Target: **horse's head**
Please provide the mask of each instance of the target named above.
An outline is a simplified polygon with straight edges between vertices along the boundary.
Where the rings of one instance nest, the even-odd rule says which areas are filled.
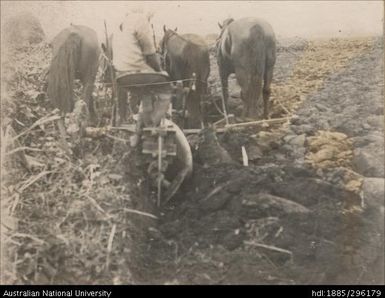
[[[112,45],[112,41],[113,35],[111,34],[107,39],[106,37],[106,42],[101,44],[102,52],[100,60],[100,64],[99,64],[102,71],[102,81],[106,83],[112,83],[113,74],[112,71],[113,71],[112,66],[113,56]]]
[[[164,34],[161,40],[160,39],[159,47],[160,53],[162,56],[165,55],[166,51],[167,44],[169,40],[172,36],[177,35],[177,28],[173,29],[175,30],[167,29],[165,25],[163,26]]]

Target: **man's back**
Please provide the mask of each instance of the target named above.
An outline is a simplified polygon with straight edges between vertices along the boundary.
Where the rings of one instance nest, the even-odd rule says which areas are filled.
[[[156,52],[155,46],[152,39],[152,31],[149,23],[145,15],[140,13],[134,13],[134,14],[127,16],[121,26],[114,32],[112,44],[113,46],[113,62],[116,69],[121,72],[155,72],[146,62],[145,55],[150,55]]]

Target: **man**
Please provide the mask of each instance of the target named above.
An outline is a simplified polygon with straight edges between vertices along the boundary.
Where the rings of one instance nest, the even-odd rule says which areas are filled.
[[[146,14],[140,9],[135,9],[131,14],[127,15],[117,30],[114,34],[112,42],[113,54],[113,62],[116,73],[118,88],[118,99],[120,122],[124,122],[127,117],[127,89],[121,86],[133,85],[135,83],[129,75],[137,73],[151,73],[158,72],[164,75],[159,77],[159,81],[147,81],[148,84],[166,81],[165,77],[166,73],[162,72],[159,58],[157,54],[153,37],[153,33],[150,22],[152,16],[151,12]],[[140,99],[141,101],[141,109],[138,116],[137,133],[131,139],[131,145],[136,146],[139,140],[139,137],[143,123],[147,125],[157,125],[161,118],[167,112],[171,99],[169,90],[170,86],[157,85],[156,87],[150,86],[147,89],[149,93],[156,94],[157,100],[149,99],[150,95],[136,94],[135,88],[127,88],[130,92],[130,105],[134,111]]]
[[[132,14],[128,14],[120,25],[118,30],[114,34],[113,42],[114,66],[118,73],[116,74],[131,72],[146,72],[161,71],[160,62],[156,52],[150,21],[153,15],[150,13],[145,14],[142,10],[137,9],[132,11]]]

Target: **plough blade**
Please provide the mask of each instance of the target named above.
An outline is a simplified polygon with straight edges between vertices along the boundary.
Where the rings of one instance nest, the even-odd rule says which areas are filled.
[[[167,203],[175,194],[178,190],[185,179],[189,178],[191,176],[193,169],[193,161],[191,149],[186,137],[181,129],[173,122],[171,120],[165,119],[165,124],[172,126],[175,130],[175,134],[177,151],[176,158],[178,161],[178,165],[180,165],[174,178],[170,181],[171,183],[164,194],[162,201],[163,204]]]

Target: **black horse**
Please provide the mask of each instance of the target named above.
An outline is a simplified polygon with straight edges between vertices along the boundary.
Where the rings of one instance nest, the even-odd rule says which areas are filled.
[[[236,74],[237,81],[241,88],[241,97],[244,103],[243,112],[243,117],[255,118],[260,116],[260,104],[261,93],[263,93],[263,114],[264,118],[268,118],[269,110],[268,104],[271,91],[270,88],[273,76],[273,70],[276,59],[276,42],[275,35],[271,26],[266,22],[262,20],[253,18],[243,18],[238,20],[228,19],[224,21],[222,25],[219,24],[221,32],[217,42],[217,59],[222,86],[223,97],[226,107],[228,100],[228,76],[232,73]]]
[[[201,108],[201,102],[202,98],[207,92],[207,80],[210,72],[209,49],[207,44],[204,39],[197,35],[193,34],[186,34],[180,35],[174,30],[167,29],[164,25],[164,35],[160,43],[161,51],[164,58],[166,71],[168,72],[172,80],[181,80],[193,78],[193,73],[195,73],[196,79],[196,91],[190,92],[186,101],[186,105],[188,116],[188,122],[190,127],[195,126],[199,126],[204,120],[204,113]],[[184,84],[187,88],[189,84],[187,80]]]

